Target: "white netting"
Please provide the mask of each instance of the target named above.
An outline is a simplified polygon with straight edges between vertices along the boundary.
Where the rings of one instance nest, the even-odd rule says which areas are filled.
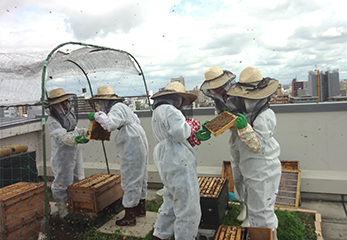
[[[72,51],[66,50],[66,52],[60,50],[53,53],[48,63],[46,72],[45,81],[47,82],[53,79],[58,80],[63,77],[68,78],[72,76],[82,76],[85,80],[85,73],[88,76],[97,75],[101,78],[105,79],[105,75],[110,76],[112,81],[118,78],[110,74],[117,72],[135,74],[140,74],[129,54],[125,52],[88,46],[80,46],[77,49]],[[40,102],[41,96],[42,75],[44,62],[47,58],[48,52],[37,52],[33,53],[0,53],[0,106],[30,105]]]

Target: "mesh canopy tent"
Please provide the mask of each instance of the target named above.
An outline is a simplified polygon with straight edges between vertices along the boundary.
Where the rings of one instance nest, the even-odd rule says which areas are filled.
[[[37,145],[28,143],[30,150],[35,150],[42,151],[43,169],[45,196],[45,225],[48,239],[50,238],[48,221],[49,217],[49,210],[48,206],[49,200],[47,194],[47,179],[46,146],[45,112],[47,107],[47,93],[51,90],[58,87],[63,87],[67,93],[74,93],[78,94],[79,89],[86,87],[89,91],[92,98],[94,92],[100,86],[108,85],[113,87],[117,95],[123,97],[127,94],[133,96],[137,96],[146,97],[149,106],[150,104],[147,87],[144,75],[138,62],[132,55],[125,51],[83,43],[75,42],[68,42],[59,45],[50,52],[22,53],[0,53],[0,107],[7,107],[40,105],[42,108],[41,123],[42,129],[38,134]],[[102,142],[104,156],[106,161],[108,173],[109,169],[104,143]],[[3,138],[7,137],[6,132],[2,131]],[[11,136],[21,135],[12,132]],[[16,121],[13,117],[10,121]],[[22,123],[21,127],[26,126]],[[9,142],[12,139],[7,138]]]
[[[0,53],[0,106],[5,106],[28,105],[37,103],[40,101],[41,91],[41,79],[43,62],[47,55],[47,52],[36,52],[32,53]]]
[[[142,75],[145,89],[143,92],[148,93],[147,88],[143,73],[140,66],[132,55],[124,51],[82,43],[71,42],[62,44],[57,47],[47,55],[47,52],[23,53],[0,53],[0,106],[7,106],[30,105],[39,104],[41,101],[42,89],[50,80],[72,76],[84,76],[88,79],[88,75],[100,73],[123,72],[134,74]],[[67,45],[72,46],[64,51],[59,49]]]

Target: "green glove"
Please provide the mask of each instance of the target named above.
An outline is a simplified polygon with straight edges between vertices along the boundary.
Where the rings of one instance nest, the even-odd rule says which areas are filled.
[[[210,121],[206,121],[203,125],[202,123],[202,129],[196,132],[195,134],[198,140],[201,141],[205,141],[209,139],[210,139],[211,135],[211,133],[205,126],[205,124],[209,122]]]
[[[237,114],[238,116],[236,123],[236,127],[239,129],[242,129],[246,127],[247,125],[247,120],[245,116],[243,114],[239,113]]]
[[[86,138],[84,138],[80,135],[75,137],[75,142],[78,143],[85,144],[83,143],[87,143],[90,141]]]
[[[95,114],[95,112],[91,112],[90,114],[89,112],[88,119],[91,121],[95,120],[94,116]]]

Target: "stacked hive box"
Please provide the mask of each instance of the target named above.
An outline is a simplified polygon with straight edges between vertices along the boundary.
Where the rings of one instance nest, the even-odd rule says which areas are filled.
[[[279,191],[277,196],[275,206],[283,208],[293,208],[297,209],[299,205],[300,199],[301,172],[299,169],[299,161],[281,161],[282,169],[282,173],[279,187]]]
[[[219,177],[198,177],[200,188],[200,202],[201,206],[202,214],[201,220],[199,228],[204,229],[218,229],[219,225],[220,225],[222,220],[225,215],[225,213],[228,203],[229,198],[228,193],[228,179]]]
[[[219,228],[215,238],[215,240],[272,240],[274,239],[274,235],[272,229],[268,228],[249,228],[230,226],[225,226],[221,225]]]
[[[10,185],[0,189],[0,233],[1,239],[35,239],[38,237],[38,233],[42,230],[44,219],[44,211],[45,197],[43,184],[21,182],[15,183],[17,184]]]
[[[68,185],[68,189],[69,213],[73,214],[95,216],[102,210],[122,197],[124,193],[121,187],[121,176],[112,174],[95,174],[87,178],[69,186]]]

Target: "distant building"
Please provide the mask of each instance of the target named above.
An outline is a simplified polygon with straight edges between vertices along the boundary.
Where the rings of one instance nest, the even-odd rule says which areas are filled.
[[[328,101],[330,97],[338,96],[339,94],[340,89],[339,78],[339,71],[340,70],[336,69],[332,71],[330,71],[320,72],[319,77],[320,99],[321,102]],[[307,87],[310,95],[314,96],[318,96],[318,76],[316,72],[312,71],[309,72]]]
[[[314,71],[310,71],[308,75],[308,82],[300,82],[296,80],[298,79],[293,79],[292,84],[292,88],[290,102],[294,103],[305,102],[317,102],[332,101],[336,101],[335,98],[340,94],[339,71],[340,70],[336,69],[331,71],[324,71],[320,72],[319,77],[319,82],[318,79],[318,74]]]
[[[292,89],[291,94],[293,97],[297,97],[298,95],[298,89],[304,89],[304,82],[300,81],[297,81],[297,80],[295,77],[292,81]]]
[[[80,96],[86,98],[84,99],[89,99],[90,97],[87,93],[87,92],[86,88],[82,88],[82,92]]]
[[[171,82],[179,82],[184,85],[182,86],[185,86],[185,80],[183,76],[181,76],[177,78],[171,78]]]
[[[197,98],[195,102],[198,103],[204,102],[204,96],[205,96],[198,86],[197,86],[190,92],[197,96]]]

